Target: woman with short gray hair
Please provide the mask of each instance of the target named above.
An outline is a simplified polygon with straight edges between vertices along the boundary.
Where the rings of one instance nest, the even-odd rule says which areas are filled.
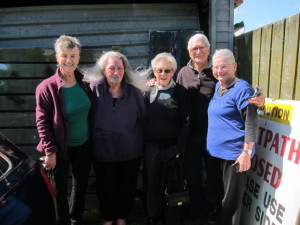
[[[44,165],[47,170],[55,169],[54,175],[56,186],[56,193],[58,217],[58,224],[66,225],[79,223],[81,219],[84,207],[85,195],[91,165],[90,146],[89,142],[90,132],[89,122],[90,100],[90,93],[88,85],[83,80],[83,75],[79,72],[77,68],[80,58],[81,45],[77,38],[65,35],[61,35],[55,42],[55,50],[58,67],[54,75],[41,82],[36,89],[36,120],[40,141],[36,149],[45,154],[45,158]],[[70,200],[68,204],[68,179],[70,167],[72,176],[72,186]]]

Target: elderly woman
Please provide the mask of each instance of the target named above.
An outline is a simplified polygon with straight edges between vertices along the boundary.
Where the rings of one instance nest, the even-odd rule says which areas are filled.
[[[246,172],[251,166],[251,158],[254,153],[258,129],[258,120],[256,110],[256,106],[250,104],[248,100],[254,93],[253,89],[246,81],[239,79],[235,76],[237,65],[233,53],[227,49],[222,49],[216,51],[213,57],[213,66],[212,68],[213,74],[218,81],[216,85],[214,96],[210,102],[208,110],[208,126],[207,149],[212,158],[212,174],[214,174],[216,188],[220,189],[219,193],[223,193],[219,198],[220,216],[219,223],[222,225],[238,225],[240,218],[242,198],[247,174]]]
[[[103,225],[111,225],[115,220],[117,225],[125,225],[128,216],[131,210],[135,193],[137,177],[144,144],[144,131],[146,119],[146,108],[142,92],[139,88],[145,88],[146,78],[136,71],[132,70],[126,57],[121,53],[110,51],[102,55],[98,60],[95,67],[88,71],[87,78],[88,81],[96,80],[91,83],[92,97],[91,119],[92,143],[92,153],[94,160],[94,166],[97,182],[97,191],[101,213],[105,221]]]
[[[55,169],[56,192],[58,213],[58,224],[77,224],[81,219],[82,213],[84,208],[85,192],[87,186],[91,163],[89,143],[90,130],[89,123],[89,112],[91,104],[89,97],[89,88],[87,84],[83,82],[83,75],[76,69],[79,63],[81,46],[79,40],[73,37],[62,35],[56,40],[55,45],[56,58],[58,66],[55,74],[41,82],[36,89],[36,119],[37,127],[40,139],[37,149],[45,154],[45,158],[44,165],[47,170]],[[68,205],[68,178],[70,167],[72,176],[72,189],[70,203]]]
[[[189,129],[190,105],[187,90],[180,85],[175,83],[172,78],[176,71],[177,65],[175,58],[169,53],[160,53],[151,62],[152,69],[156,79],[155,85],[151,87],[151,89],[146,96],[147,101],[148,121],[146,129],[145,167],[147,180],[147,197],[148,225],[154,225],[162,216],[165,224],[175,225],[181,222],[179,217],[180,213],[179,208],[165,208],[166,203],[164,198],[164,194],[168,181],[175,180],[174,174],[176,171],[176,159],[182,154],[185,147]]]

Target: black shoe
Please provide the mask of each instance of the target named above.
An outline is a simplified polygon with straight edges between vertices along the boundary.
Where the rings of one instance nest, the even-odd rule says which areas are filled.
[[[156,220],[156,219],[152,217],[148,217],[147,221],[147,225],[155,225],[157,221]]]

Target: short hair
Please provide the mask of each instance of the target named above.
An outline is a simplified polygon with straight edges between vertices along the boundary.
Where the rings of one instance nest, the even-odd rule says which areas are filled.
[[[55,42],[54,46],[55,50],[56,55],[57,54],[63,49],[71,49],[76,48],[79,50],[79,54],[81,50],[81,45],[79,40],[75,37],[73,37],[65,35],[61,35]]]
[[[218,49],[220,50],[216,50],[212,58],[213,63],[216,59],[220,58],[224,58],[227,59],[230,63],[234,64],[236,62],[235,59],[234,55],[232,51],[228,49]]]
[[[207,37],[205,35],[201,34],[196,34],[194,35],[189,39],[187,49],[190,50],[191,48],[192,43],[198,40],[203,40],[208,48],[210,47],[210,44]]]
[[[98,59],[96,63],[93,67],[89,68],[82,69],[82,73],[83,73],[85,77],[84,79],[85,81],[90,83],[92,82],[101,80],[105,78],[105,76],[103,72],[107,64],[109,58],[118,58],[122,60],[124,68],[124,78],[122,82],[124,81],[130,84],[143,91],[145,91],[149,89],[146,85],[150,72],[150,69],[133,70],[131,67],[129,62],[126,56],[119,52],[113,51],[107,51],[109,52],[104,52]]]
[[[161,60],[165,60],[171,63],[172,67],[172,68],[175,72],[177,68],[177,63],[175,58],[174,57],[171,53],[163,52],[164,53],[159,53],[161,54],[156,55],[154,59],[152,59],[151,64],[152,69],[155,69],[157,65]]]

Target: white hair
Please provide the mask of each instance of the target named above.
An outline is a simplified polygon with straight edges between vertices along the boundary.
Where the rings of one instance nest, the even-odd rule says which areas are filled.
[[[166,61],[171,63],[172,67],[172,68],[175,72],[177,68],[177,63],[175,58],[174,57],[171,53],[170,53],[165,52],[161,53],[157,55],[156,55],[154,59],[152,59],[151,64],[152,69],[156,69],[157,64],[162,60],[166,60]]]
[[[216,59],[220,58],[224,58],[227,59],[230,63],[234,64],[236,62],[235,59],[234,55],[231,50],[227,49],[220,49],[216,50],[212,58],[213,63]]]
[[[104,73],[103,72],[107,63],[108,59],[113,58],[118,58],[122,60],[124,67],[124,81],[134,86],[142,91],[146,91],[150,88],[146,86],[148,79],[148,78],[151,73],[151,69],[141,69],[139,68],[135,70],[132,69],[126,56],[119,52],[114,51],[110,51],[102,54],[98,59],[96,63],[93,67],[83,69],[82,72],[84,75],[84,81],[91,83],[91,82],[104,79],[105,77]]]
[[[196,41],[200,40],[204,41],[207,47],[209,48],[210,46],[210,44],[207,37],[203,34],[196,34],[194,35],[189,39],[187,49],[190,50],[191,48],[192,43]]]

